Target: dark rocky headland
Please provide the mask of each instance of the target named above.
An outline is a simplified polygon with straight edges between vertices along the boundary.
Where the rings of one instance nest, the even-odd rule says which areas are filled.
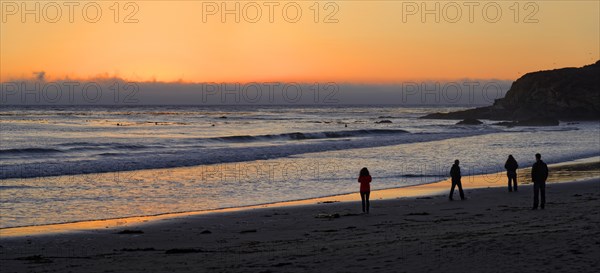
[[[558,125],[558,120],[600,120],[600,60],[596,63],[579,68],[566,68],[528,73],[516,80],[503,98],[495,100],[494,105],[447,113],[436,113],[427,115],[421,118],[432,119],[482,119],[508,121],[497,125],[517,126]]]

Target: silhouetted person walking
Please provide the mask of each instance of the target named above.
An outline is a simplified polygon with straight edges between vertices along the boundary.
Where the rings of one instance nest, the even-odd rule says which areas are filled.
[[[509,155],[504,167],[507,171],[508,183],[508,191],[511,192],[513,191],[513,187],[511,184],[511,179],[514,185],[514,191],[516,192],[518,191],[517,184],[517,171],[518,167],[519,167],[517,162],[512,155]]]
[[[358,181],[360,184],[360,193],[362,204],[362,211],[368,213],[369,213],[370,204],[369,200],[370,192],[370,183],[372,179],[369,172],[367,168],[366,167],[361,169],[358,179]]]
[[[458,186],[459,193],[461,198],[461,200],[465,200],[464,193],[462,188],[461,179],[461,173],[459,165],[459,160],[455,160],[455,161],[451,168],[450,172],[452,184],[449,197],[449,200],[453,200],[453,194],[455,186]]]
[[[541,192],[541,201],[540,206],[543,210],[545,206],[545,192],[546,180],[548,176],[548,168],[546,164],[541,160],[541,156],[538,152],[535,156],[537,161],[532,165],[531,175],[534,185],[534,200],[533,207],[534,211],[538,207],[539,195]]]

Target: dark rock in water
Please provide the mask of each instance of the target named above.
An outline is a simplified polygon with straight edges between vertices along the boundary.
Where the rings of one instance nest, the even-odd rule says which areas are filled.
[[[213,233],[209,230],[203,230],[203,231],[199,233],[201,234],[209,234]]]
[[[492,118],[496,116],[496,112],[491,110],[492,106],[483,107],[454,112],[446,113],[434,113],[421,117],[425,119],[455,119],[459,120],[470,119],[482,119],[501,120],[505,120],[510,119],[509,115],[506,111],[502,117],[504,118]]]
[[[392,123],[392,121],[388,120],[380,120],[382,121],[377,121],[374,123],[379,124],[388,123]]]
[[[467,118],[455,124],[458,125],[479,125],[484,123],[476,119]]]
[[[491,125],[504,126],[509,127],[513,127],[517,126],[517,122],[515,121],[505,121],[501,122],[494,123]]]
[[[539,117],[537,118],[532,118],[524,120],[515,121],[507,122],[501,122],[493,124],[494,125],[506,126],[510,127],[517,126],[558,126],[560,122],[557,119],[544,117]]]
[[[421,118],[438,119],[479,119],[525,121],[542,117],[560,120],[600,120],[600,60],[596,63],[579,68],[566,68],[535,72],[526,74],[514,82],[504,98],[496,100],[492,106],[483,107],[448,113],[436,113],[427,115]],[[536,125],[522,125],[526,126],[538,126]]]
[[[538,118],[531,118],[526,120],[522,120],[518,121],[519,126],[558,126],[560,123],[558,119],[546,117],[542,117]]]
[[[222,119],[227,119],[227,117],[225,116],[222,116],[218,118]]]

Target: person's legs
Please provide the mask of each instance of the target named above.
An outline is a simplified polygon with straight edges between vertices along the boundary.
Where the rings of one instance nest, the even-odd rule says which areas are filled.
[[[361,192],[360,192],[362,206],[362,210],[363,212],[367,211],[365,209],[365,193]]]
[[[537,209],[538,205],[539,197],[538,193],[540,188],[539,183],[535,182],[534,183],[533,189],[534,191],[534,196],[533,209]]]
[[[366,201],[366,212],[369,213],[370,205],[370,199],[369,201],[370,196],[370,192],[366,192],[365,194],[366,198],[365,197]]]
[[[508,179],[508,191],[511,192],[512,192],[512,187],[511,180],[513,179],[511,175],[509,174],[507,175]]]
[[[453,200],[453,195],[454,189],[456,185],[456,181],[453,179],[452,178],[452,183],[450,192],[449,197],[450,200]]]
[[[513,176],[514,190],[516,192],[518,191],[517,184],[517,178],[516,174]]]
[[[546,184],[547,183],[543,182],[541,183],[540,184],[541,200],[540,206],[543,210],[545,206],[545,188]]]
[[[458,179],[457,184],[458,187],[461,200],[465,200],[464,192],[463,191],[462,184],[460,180],[459,181]]]

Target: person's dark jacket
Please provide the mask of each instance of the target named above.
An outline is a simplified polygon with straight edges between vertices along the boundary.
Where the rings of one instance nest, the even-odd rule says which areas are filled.
[[[505,166],[504,166],[507,171],[507,173],[512,175],[516,175],[516,170],[517,170],[519,166],[516,160],[514,159],[508,159],[505,164]]]
[[[453,164],[450,171],[450,175],[452,179],[460,179],[461,177],[461,173],[459,165]]]
[[[548,176],[548,168],[546,164],[541,160],[539,160],[534,163],[532,167],[531,176],[533,181],[536,182],[545,182]]]

